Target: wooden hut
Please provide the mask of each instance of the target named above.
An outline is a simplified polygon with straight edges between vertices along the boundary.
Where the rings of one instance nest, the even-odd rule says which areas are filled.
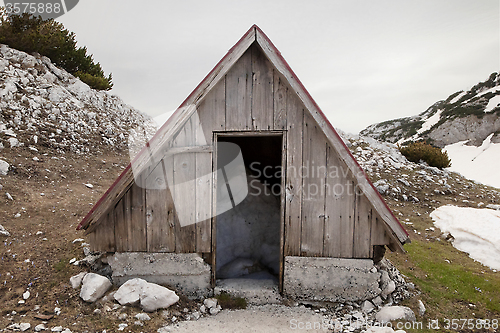
[[[276,204],[260,215],[252,216],[251,221],[260,228],[272,231],[280,288],[282,284],[286,257],[304,257],[372,259],[377,249],[386,246],[393,251],[404,251],[402,245],[409,241],[409,236],[393,214],[325,116],[276,48],[259,27],[253,25],[195,89],[118,178],[77,227],[88,233],[92,249],[103,252],[200,253],[212,267],[212,284],[217,277],[217,262],[224,254],[217,250],[224,231],[218,225],[225,213],[231,220],[231,209],[221,209],[217,196],[228,195],[220,191],[229,183],[219,170],[221,144],[230,142],[239,146],[247,172],[253,160],[256,173],[280,169],[269,177],[268,188],[281,188],[273,194]],[[250,215],[259,207],[239,211]],[[233,202],[233,211],[240,206]]]

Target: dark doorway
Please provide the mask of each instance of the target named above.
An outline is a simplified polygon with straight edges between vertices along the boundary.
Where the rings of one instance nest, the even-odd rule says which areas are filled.
[[[243,161],[248,193],[244,199],[234,201],[231,209],[217,215],[216,222],[216,279],[233,279],[237,278],[267,280],[272,280],[277,285],[280,271],[281,243],[281,189],[282,167],[282,135],[264,136],[238,136],[230,135],[219,135],[217,141],[217,166],[220,170],[222,164],[228,162],[221,159],[221,150],[228,146],[223,143],[232,143],[239,147]],[[219,194],[219,186],[227,186],[227,191],[232,194],[231,181],[226,173],[221,177],[218,172],[217,186]],[[239,184],[245,183],[244,178]],[[219,208],[219,196],[217,204]]]

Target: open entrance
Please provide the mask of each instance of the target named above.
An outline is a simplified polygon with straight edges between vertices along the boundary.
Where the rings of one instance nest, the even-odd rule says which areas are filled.
[[[218,199],[217,197],[216,238],[215,276],[217,285],[223,284],[225,280],[234,279],[246,279],[259,280],[278,285],[280,277],[282,251],[281,250],[281,218],[282,144],[282,134],[272,135],[264,135],[238,134],[225,133],[217,135],[217,166],[220,170],[222,165],[228,162],[223,160],[222,151],[230,143],[237,145],[241,152],[242,160],[240,170],[244,169],[246,175],[242,177],[240,171],[239,182],[233,180],[238,176],[231,176],[230,172],[218,173],[217,177]],[[219,191],[227,191],[231,199],[232,208],[220,213],[222,204],[219,198]],[[235,189],[233,184],[245,185],[248,190],[247,195],[237,198],[238,194],[232,193],[237,191],[241,194],[241,189]]]

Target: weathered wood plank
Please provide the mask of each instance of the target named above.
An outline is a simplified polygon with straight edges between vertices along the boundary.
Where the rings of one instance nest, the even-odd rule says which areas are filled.
[[[225,76],[217,84],[200,103],[197,110],[200,121],[202,125],[205,136],[205,140],[210,145],[213,139],[212,136],[213,131],[220,131],[225,130],[225,115],[226,111],[225,92]]]
[[[226,130],[245,130],[252,129],[251,112],[252,82],[252,64],[251,49],[248,49],[234,65],[226,75]]]
[[[195,186],[196,200],[196,252],[210,252],[211,246],[211,227],[212,205],[212,153],[196,153],[196,182]],[[204,133],[201,131],[196,131],[195,136],[204,138]]]
[[[196,169],[195,164],[196,162],[194,153],[184,153],[173,155],[173,180],[174,186],[171,188],[175,206],[176,216],[176,252],[181,253],[196,252],[196,192],[195,181]],[[195,141],[195,136],[196,124],[193,124],[194,119],[190,118],[179,133],[174,141],[173,147],[182,147],[192,145]]]
[[[282,173],[281,175],[280,188],[282,189],[280,195],[280,250],[279,273],[279,279],[278,288],[280,293],[284,292],[283,291],[284,271],[284,261],[285,225],[285,219],[286,193],[282,190],[286,188],[286,178]],[[286,140],[286,136],[284,132],[282,136],[281,161],[281,170],[285,170],[285,166],[287,165],[286,152],[286,146],[287,148]]]
[[[253,130],[268,130],[273,129],[274,125],[273,112],[273,68],[256,43],[251,46],[252,56],[252,63],[253,83],[251,100],[252,104],[251,108],[252,126]]]
[[[147,247],[149,252],[175,252],[175,246],[174,211],[174,206],[172,197],[168,188],[163,180],[161,183],[164,186],[150,187],[146,188],[146,203],[147,241]],[[150,176],[152,179],[165,179],[164,172],[165,167],[162,160]],[[146,183],[150,184],[152,182],[148,180]]]
[[[146,213],[145,209],[146,205],[145,196],[145,189],[141,187],[134,183],[130,190],[131,195],[130,207],[131,211],[132,239],[129,239],[130,251],[147,251],[147,234]]]
[[[326,149],[326,141],[323,134],[312,117],[306,113],[304,117],[303,158],[302,164],[303,170],[306,174],[303,175],[303,196],[301,247],[301,256],[323,256],[323,242],[325,211]]]
[[[345,181],[344,193],[341,197],[341,201],[343,202],[342,208],[340,212],[340,257],[345,258],[353,258],[353,243],[354,221],[354,207],[355,202],[354,187],[354,182],[350,176]]]
[[[324,251],[323,255],[326,257],[340,257],[341,253],[340,247],[341,227],[341,213],[343,204],[342,199],[343,192],[345,189],[345,179],[341,168],[339,164],[340,162],[336,154],[336,151],[329,145],[327,145],[327,160],[328,172],[327,179],[325,213],[327,217],[325,222],[324,239]]]
[[[274,93],[273,124],[273,128],[276,130],[281,130],[286,128],[287,124],[287,103],[288,87],[283,78],[279,75],[278,71],[273,70],[273,85]]]
[[[128,248],[128,232],[127,225],[124,218],[124,202],[123,197],[117,204],[113,210],[115,225],[115,236],[116,252],[126,252]]]
[[[388,245],[390,242],[386,229],[383,224],[384,223],[381,219],[376,212],[374,212],[372,218],[372,225],[371,244],[372,246],[379,245]]]
[[[286,148],[286,158],[287,162],[286,169],[286,182],[285,189],[286,193],[285,214],[285,233],[284,256],[300,256],[301,223],[302,219],[302,179],[300,173],[302,163],[303,123],[304,111],[301,104],[295,96],[287,93],[286,100],[287,111],[286,113],[287,117]]]
[[[371,221],[371,215],[372,211],[371,206],[366,198],[360,191],[356,191],[356,213],[354,225],[353,250],[353,254],[354,258],[370,258]]]

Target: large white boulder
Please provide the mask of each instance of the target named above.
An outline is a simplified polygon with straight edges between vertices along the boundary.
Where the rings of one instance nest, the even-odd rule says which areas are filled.
[[[152,283],[151,283],[139,278],[135,278],[127,281],[118,289],[114,295],[115,300],[119,302],[122,305],[134,305],[139,303],[141,307],[144,311],[151,312],[161,308],[167,308],[178,301],[179,297],[172,291],[162,286]]]
[[[409,321],[415,321],[416,319],[414,312],[410,308],[402,306],[384,306],[376,315],[376,320],[380,323],[384,323],[389,322],[395,320],[401,319]]]
[[[167,308],[177,302],[180,298],[174,292],[162,286],[155,284],[151,283],[147,283],[141,290],[140,299],[140,303],[141,307],[144,311],[151,312],[161,308]]]
[[[115,300],[117,301],[122,305],[133,305],[139,303],[140,299],[140,294],[143,288],[148,282],[142,279],[138,278],[134,278],[127,281],[118,289],[114,295]]]
[[[112,284],[109,279],[103,276],[93,273],[87,273],[83,279],[82,284],[83,284],[81,289],[80,296],[84,301],[89,302],[94,302],[101,297],[111,288]]]

